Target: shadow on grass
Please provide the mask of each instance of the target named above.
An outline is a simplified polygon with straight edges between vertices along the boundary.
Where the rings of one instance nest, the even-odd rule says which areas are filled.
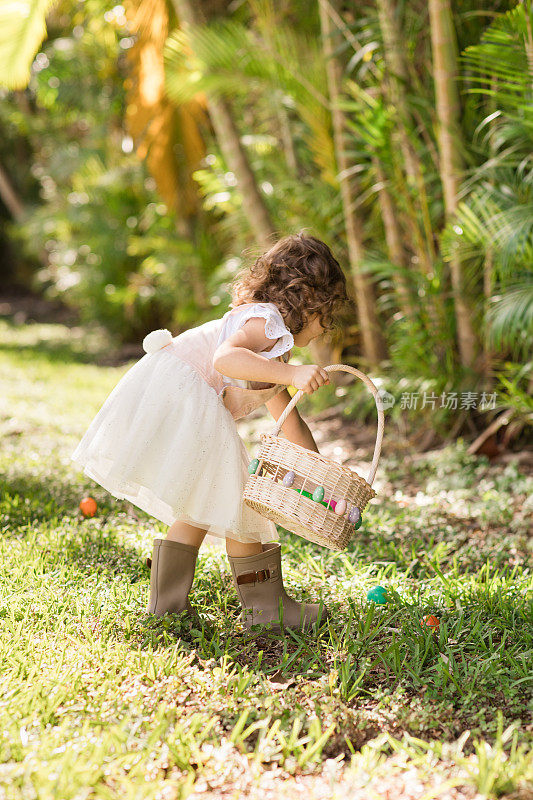
[[[489,572],[465,591],[466,586],[443,585],[442,598],[431,608],[421,599],[408,601],[392,592],[389,606],[375,609],[358,595],[353,600],[349,574],[338,580],[337,595],[327,601],[332,618],[318,629],[282,632],[246,631],[240,623],[240,607],[223,552],[201,549],[190,601],[199,614],[195,619],[184,613],[157,617],[145,611],[150,570],[136,547],[123,542],[117,531],[123,525],[126,536],[132,520],[125,511],[117,513],[117,500],[107,507],[107,512],[85,521],[72,513],[79,501],[79,487],[65,478],[39,479],[32,475],[20,475],[0,483],[2,513],[8,525],[3,536],[22,538],[37,524],[42,525],[41,541],[51,534],[42,554],[45,569],[55,570],[59,564],[68,564],[79,577],[98,575],[104,585],[110,586],[117,580],[130,584],[145,584],[131,594],[124,612],[107,606],[95,609],[111,640],[126,642],[131,649],[150,649],[171,652],[179,641],[180,650],[193,653],[202,668],[212,660],[220,665],[221,659],[242,678],[247,670],[277,683],[279,687],[299,679],[315,682],[336,671],[349,697],[352,690],[368,695],[371,686],[388,691],[395,685],[408,683],[411,691],[424,689],[437,698],[442,691],[451,702],[462,699],[465,689],[484,676],[487,696],[503,682],[517,700],[525,680],[519,660],[527,650],[527,602],[516,595],[516,587],[505,582],[493,585]],[[305,562],[307,557],[317,557],[321,549],[292,536],[282,543],[289,559]],[[420,625],[421,614],[436,613],[442,620],[438,637],[422,631]],[[371,564],[376,555],[376,542],[370,538],[358,542],[357,557]],[[324,553],[324,561],[329,560],[328,570],[335,574],[336,554]],[[309,600],[307,589],[288,592],[298,600]],[[486,673],[486,664],[500,663],[499,674]],[[150,517],[139,512],[143,524],[150,525]],[[513,653],[507,655],[508,641],[513,642]],[[352,562],[356,553],[346,552]],[[506,701],[503,695],[497,701],[503,705]]]
[[[94,364],[100,353],[87,351],[83,345],[83,340],[73,339],[69,341],[43,339],[32,343],[0,343],[0,351],[15,357],[22,362],[26,360],[45,359],[53,364],[60,363],[67,364],[71,363]],[[17,325],[11,327],[16,330]]]
[[[22,344],[18,345],[0,344],[0,351],[16,357],[21,361],[29,357],[33,360],[36,358],[44,358],[52,363],[77,363],[94,364],[96,355],[82,351],[76,352],[73,348],[72,343],[68,345],[60,342],[55,343],[42,341],[36,344]]]
[[[52,483],[30,475],[20,475],[0,481],[0,504],[4,525],[4,538],[24,539],[32,528],[42,527],[41,542],[50,530],[52,534],[41,551],[45,569],[56,570],[58,563],[70,565],[80,577],[97,574],[106,582],[119,579],[130,584],[149,583],[150,572],[145,555],[141,556],[135,546],[124,543],[115,530],[122,523],[128,528],[132,521],[125,511],[123,520],[117,519],[116,500],[107,512],[86,520],[72,513],[79,501],[79,487],[55,476]],[[240,623],[240,606],[232,583],[228,565],[222,552],[207,549],[201,551],[191,596],[192,604],[199,612],[192,618],[185,614],[168,614],[161,618],[147,612],[144,595],[134,616],[129,606],[123,618],[118,614],[108,627],[108,633],[118,640],[129,641],[132,647],[173,648],[180,639],[182,649],[196,652],[199,659],[219,658],[225,655],[239,666],[254,665],[266,674],[272,672],[289,643],[289,649],[304,650],[306,641],[314,643],[313,633],[298,634],[300,646],[288,634],[260,631],[245,631]],[[150,525],[150,517],[139,511],[143,524]],[[260,650],[265,654],[262,669],[257,655]],[[298,662],[294,662],[291,674],[300,673]],[[156,530],[153,536],[162,536]],[[99,504],[100,513],[105,509]]]
[[[5,353],[16,358],[20,361],[42,359],[53,364],[89,364],[99,366],[121,367],[142,357],[144,352],[140,343],[127,344],[117,347],[100,340],[98,332],[88,332],[85,336],[74,335],[68,326],[57,324],[57,328],[63,331],[63,336],[59,335],[47,337],[39,334],[40,323],[33,323],[35,327],[35,341],[0,342],[0,353]],[[16,334],[21,327],[8,318],[2,317],[0,319],[12,333]],[[27,323],[23,327],[31,330],[31,323]]]
[[[106,493],[87,488],[67,473],[61,474],[52,462],[48,476],[17,472],[8,477],[0,475],[0,510],[5,521],[9,523],[8,529],[4,532],[5,536],[16,535],[16,527],[62,519],[72,522],[75,515],[81,520],[81,512],[79,512],[79,503],[84,494],[91,494],[98,501],[99,515],[95,520],[106,522],[111,515],[115,519],[121,501],[116,500]]]

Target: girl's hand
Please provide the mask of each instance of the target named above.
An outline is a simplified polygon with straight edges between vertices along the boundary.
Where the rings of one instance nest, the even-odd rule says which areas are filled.
[[[321,386],[330,383],[329,376],[326,370],[316,365],[301,365],[293,367],[293,375],[291,383],[295,388],[300,389],[305,393],[310,394],[317,390]]]

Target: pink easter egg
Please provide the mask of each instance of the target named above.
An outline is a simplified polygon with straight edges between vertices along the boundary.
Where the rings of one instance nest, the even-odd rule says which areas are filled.
[[[337,501],[334,509],[335,513],[341,516],[345,513],[347,505],[345,499],[341,499]]]
[[[336,501],[332,499],[328,500],[324,499],[324,504],[325,502],[326,506],[332,510],[335,510],[336,502]]]

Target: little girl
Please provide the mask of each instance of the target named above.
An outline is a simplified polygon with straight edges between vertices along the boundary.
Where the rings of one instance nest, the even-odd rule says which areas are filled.
[[[348,302],[344,273],[325,242],[302,233],[283,237],[233,282],[231,310],[220,319],[212,320],[174,337],[166,330],[153,331],[142,341],[146,354],[126,372],[104,402],[71,456],[89,476],[118,499],[125,499],[170,526],[165,539],[154,538],[151,565],[150,596],[147,611],[161,617],[167,612],[192,611],[188,600],[199,548],[207,533],[225,539],[233,581],[242,606],[244,625],[304,627],[318,621],[319,604],[298,603],[286,594],[282,580],[279,539],[275,525],[242,502],[250,457],[234,422],[264,403],[277,421],[290,400],[288,384],[309,394],[329,382],[328,373],[317,365],[292,365],[288,363],[293,344],[302,347],[334,325],[334,314]],[[294,408],[281,429],[288,440],[318,452],[311,431]]]

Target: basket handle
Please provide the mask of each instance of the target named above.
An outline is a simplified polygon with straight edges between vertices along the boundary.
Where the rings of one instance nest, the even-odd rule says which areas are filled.
[[[384,427],[384,417],[382,404],[378,395],[378,390],[370,378],[362,372],[353,367],[342,364],[335,364],[324,367],[326,372],[344,371],[353,374],[364,382],[373,394],[376,403],[378,422],[377,434],[372,463],[367,480],[368,485],[372,485],[376,473],[381,450]],[[277,437],[285,421],[304,393],[302,390],[298,390],[287,405],[270,434]]]

